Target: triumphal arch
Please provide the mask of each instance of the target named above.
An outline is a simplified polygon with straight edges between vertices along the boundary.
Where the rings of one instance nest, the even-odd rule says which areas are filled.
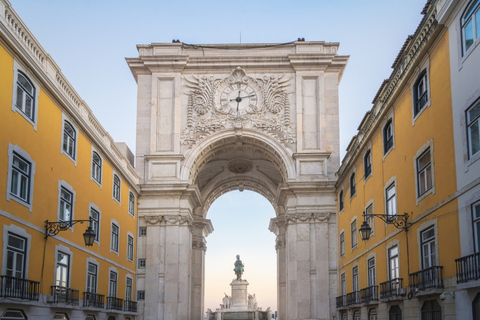
[[[337,292],[336,259],[336,199],[334,188],[339,161],[338,88],[348,57],[337,55],[338,43],[299,41],[281,44],[188,45],[175,40],[171,43],[155,43],[137,46],[139,54],[138,58],[128,58],[127,62],[138,84],[136,159],[136,169],[141,178],[141,193],[138,200],[139,223],[142,233],[138,239],[138,258],[145,259],[145,269],[138,269],[137,290],[144,291],[144,301],[139,304],[139,318],[167,320],[203,320],[206,237],[214,229],[206,214],[214,200],[228,191],[249,189],[261,194],[270,201],[276,213],[269,227],[276,235],[277,262],[278,286],[277,296],[279,317],[283,320],[306,319],[330,319],[335,313],[335,297]],[[242,217],[231,217],[233,222]]]

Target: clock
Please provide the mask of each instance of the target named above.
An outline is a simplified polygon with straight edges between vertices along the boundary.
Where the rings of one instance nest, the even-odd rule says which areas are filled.
[[[251,86],[245,83],[240,83],[236,83],[230,84],[221,90],[217,99],[216,107],[217,111],[225,114],[229,114],[233,116],[240,117],[250,113],[254,113],[258,110],[257,106],[258,98],[257,91]]]

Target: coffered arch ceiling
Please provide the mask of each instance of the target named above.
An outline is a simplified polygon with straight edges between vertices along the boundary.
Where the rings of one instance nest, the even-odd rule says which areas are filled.
[[[220,135],[194,150],[187,156],[186,163],[190,162],[190,181],[198,187],[203,202],[202,215],[205,217],[209,207],[218,197],[227,192],[235,190],[249,190],[257,192],[269,200],[275,209],[277,208],[276,197],[280,185],[288,181],[292,174],[293,164],[291,155],[286,148],[275,144],[267,137],[252,133],[245,133],[241,135],[232,134],[225,136]]]

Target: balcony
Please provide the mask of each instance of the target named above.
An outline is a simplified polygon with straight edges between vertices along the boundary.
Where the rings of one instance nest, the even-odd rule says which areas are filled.
[[[360,291],[353,291],[355,292],[348,293],[346,297],[347,301],[347,306],[355,305],[360,303]]]
[[[107,297],[107,307],[105,308],[112,310],[116,310],[123,311],[123,299],[121,299],[114,297]]]
[[[456,268],[457,284],[461,283],[465,283],[469,281],[476,280],[480,279],[480,253],[474,253],[476,254],[469,255],[455,260],[456,264]]]
[[[137,302],[135,301],[125,300],[124,305],[124,311],[128,312],[132,312],[136,313],[137,311]]]
[[[423,291],[429,289],[442,289],[443,287],[442,271],[443,267],[441,266],[435,266],[430,268],[429,268],[413,273],[409,275],[410,283],[410,292],[416,293],[417,295],[419,291]]]
[[[402,288],[402,284],[403,278],[396,278],[394,279],[380,283],[380,299],[383,300],[397,300],[402,296],[405,294],[405,290]]]
[[[369,303],[370,301],[374,301],[378,300],[378,286],[371,286],[360,290],[360,302],[363,303]]]
[[[39,297],[39,282],[21,278],[18,278],[4,275],[0,277],[0,297],[5,298],[14,298],[33,301],[38,301]]]
[[[51,286],[51,292],[52,298],[50,302],[53,303],[61,303],[65,304],[78,305],[79,303],[79,291],[77,290],[66,287],[58,286]]]
[[[345,295],[340,296],[336,297],[336,308],[342,308],[347,306],[347,301],[346,297],[348,297]]]
[[[105,300],[105,296],[100,294],[89,292],[84,292],[83,307],[88,307],[99,308],[103,309],[105,305],[104,300]]]

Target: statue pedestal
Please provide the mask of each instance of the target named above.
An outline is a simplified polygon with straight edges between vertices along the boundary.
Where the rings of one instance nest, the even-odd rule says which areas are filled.
[[[231,284],[230,284],[232,288],[232,300],[230,308],[231,311],[244,311],[248,310],[248,298],[247,287],[249,283],[245,280],[233,280]]]

